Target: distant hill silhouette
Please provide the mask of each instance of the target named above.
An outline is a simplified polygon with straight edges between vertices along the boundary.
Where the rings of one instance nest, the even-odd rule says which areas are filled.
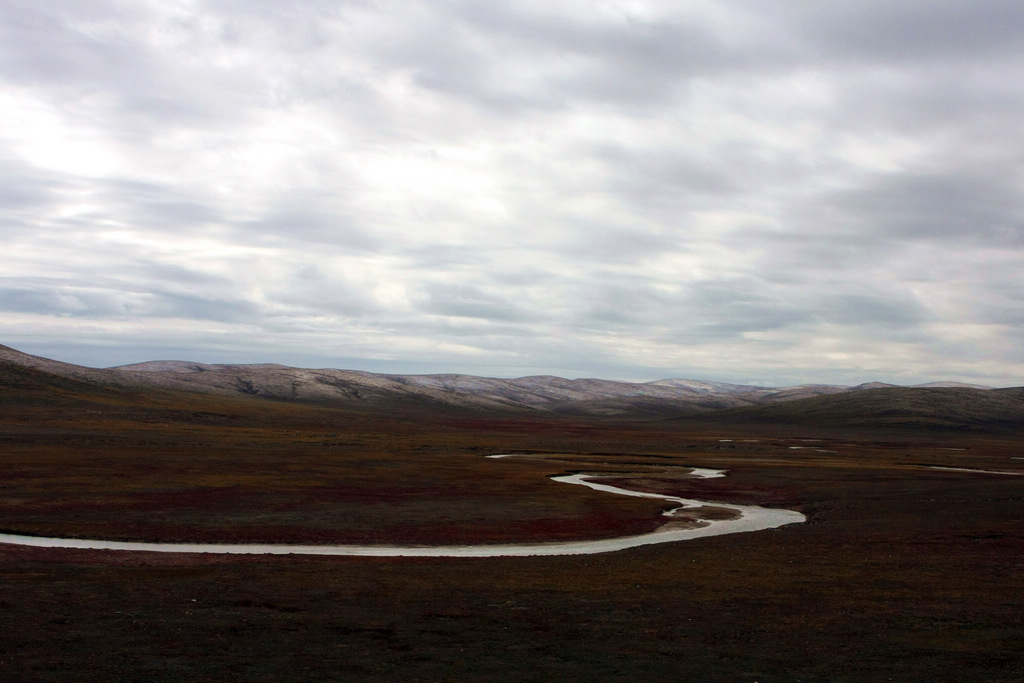
[[[87,368],[27,354],[0,345],[0,401],[54,400],[58,397],[126,401],[169,392],[187,392],[378,409],[399,408],[634,418],[691,418],[696,416],[724,424],[800,424],[957,429],[1024,429],[1024,388],[996,389],[943,382],[917,387],[900,387],[879,383],[845,386],[815,384],[774,388],[680,379],[635,383],[596,379],[570,379],[548,376],[501,379],[458,375],[394,375],[335,369],[302,369],[273,364],[247,365],[217,365],[178,361],[155,361],[105,369]]]
[[[718,411],[708,418],[723,424],[778,424],[829,427],[863,427],[985,431],[998,430],[1024,431],[1024,387],[984,390],[960,387],[889,387],[849,392],[772,404]]]

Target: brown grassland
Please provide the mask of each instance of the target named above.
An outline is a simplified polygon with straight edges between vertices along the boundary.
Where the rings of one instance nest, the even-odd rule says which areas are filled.
[[[134,392],[91,385],[7,365],[0,369],[0,531],[40,535],[151,540],[451,544],[594,538],[644,532],[659,525],[664,501],[615,496],[549,481],[548,476],[577,471],[643,472],[650,486],[705,500],[777,506],[803,511],[807,523],[592,556],[484,559],[345,558],[193,555],[61,550],[0,545],[0,668],[6,680],[509,680],[564,680],[831,681],[1021,681],[1024,674],[1024,477],[925,469],[921,465],[1024,471],[1022,433],[795,424],[744,423],[741,419],[629,420],[437,412],[402,404],[388,411],[169,392]],[[727,478],[699,480],[678,477],[674,465],[724,468]],[[527,452],[538,457],[491,460],[485,454]]]

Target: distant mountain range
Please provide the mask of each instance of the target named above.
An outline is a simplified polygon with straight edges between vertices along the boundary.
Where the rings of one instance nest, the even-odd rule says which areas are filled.
[[[813,384],[775,388],[681,379],[669,379],[640,383],[592,379],[567,379],[551,376],[499,379],[457,374],[429,375],[396,375],[332,369],[302,369],[273,364],[215,365],[181,361],[154,361],[103,369],[89,368],[26,354],[0,345],[0,365],[27,368],[104,387],[133,390],[164,389],[227,395],[249,395],[268,399],[387,408],[403,406],[446,409],[618,417],[678,417],[715,414],[716,418],[791,422],[807,419],[856,419],[856,415],[913,419],[920,414],[932,420],[936,411],[955,414],[951,421],[992,418],[1011,423],[1024,417],[1024,391],[945,382],[906,388],[875,382],[853,386]]]

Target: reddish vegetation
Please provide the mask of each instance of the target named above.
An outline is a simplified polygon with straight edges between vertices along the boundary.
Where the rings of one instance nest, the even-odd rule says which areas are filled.
[[[0,547],[0,649],[4,674],[13,680],[633,680],[651,678],[715,681],[870,680],[1020,680],[1024,659],[1024,503],[1021,478],[922,469],[920,465],[1019,470],[1022,441],[1011,434],[785,428],[672,421],[631,422],[414,413],[387,415],[294,404],[165,393],[146,396],[51,381],[25,374],[2,376],[0,529],[27,533],[174,540],[468,543],[606,536],[642,531],[657,523],[665,501],[615,496],[549,481],[548,476],[574,471],[643,472],[643,487],[686,497],[801,509],[807,524],[595,556],[469,560],[170,555]],[[727,478],[699,480],[680,477],[686,465],[728,469]],[[482,455],[532,451],[545,457],[489,460]]]

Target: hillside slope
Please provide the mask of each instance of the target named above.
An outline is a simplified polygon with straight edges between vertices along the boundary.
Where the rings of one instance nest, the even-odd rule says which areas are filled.
[[[594,379],[568,379],[551,376],[535,376],[512,379],[485,378],[459,374],[417,375],[379,374],[352,370],[295,368],[276,364],[207,364],[184,361],[154,361],[103,369],[89,368],[27,354],[0,345],[0,361],[12,368],[23,368],[91,386],[129,391],[170,390],[292,401],[383,408],[406,406],[440,410],[457,409],[490,412],[521,412],[614,417],[674,417],[715,413],[719,419],[788,422],[832,420],[877,421],[895,424],[917,421],[953,427],[995,421],[1001,424],[1016,421],[1018,408],[1013,390],[995,390],[952,384],[912,388],[873,383],[851,386],[812,384],[789,387],[764,387],[681,379],[670,379],[641,383]]]
[[[997,430],[1024,431],[1024,387],[985,390],[958,387],[883,387],[717,412],[708,418],[723,424],[757,423],[832,427],[921,428],[926,429],[984,431]]]

